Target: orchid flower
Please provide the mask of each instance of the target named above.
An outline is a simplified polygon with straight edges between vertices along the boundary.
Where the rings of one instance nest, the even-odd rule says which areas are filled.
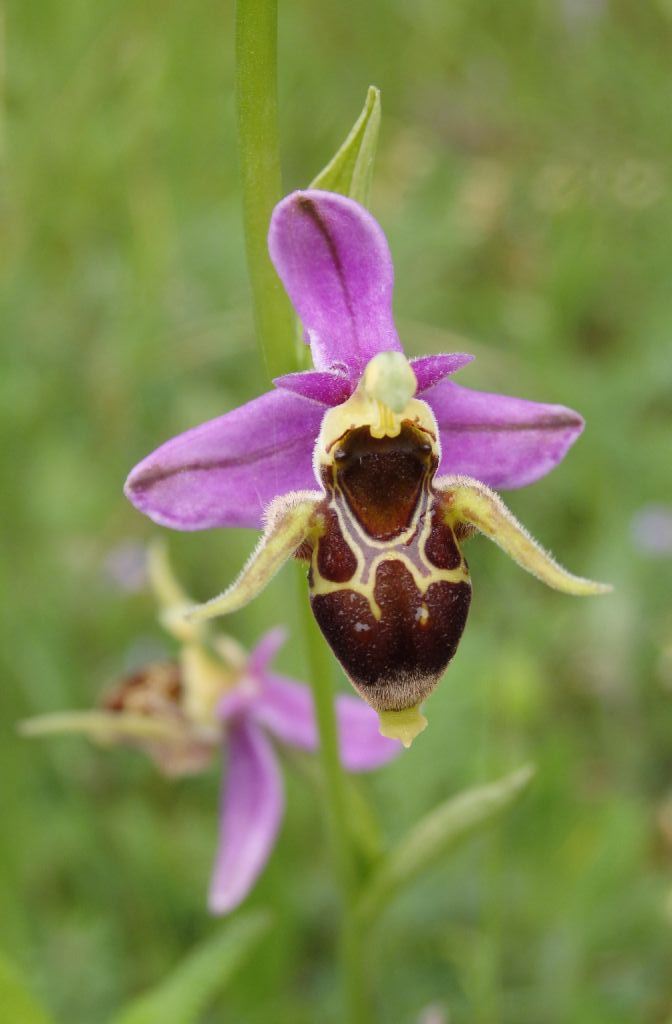
[[[478,530],[494,541],[520,565],[551,587],[576,595],[601,593],[610,588],[567,573],[529,535],[490,488],[517,488],[539,479],[562,459],[583,428],[582,418],[569,408],[469,390],[449,378],[473,358],[462,352],[405,359],[392,315],[393,266],[383,230],[360,204],[334,193],[310,190],[289,195],[276,206],[269,229],[269,253],[302,323],[315,369],[275,379],[275,390],[167,442],[132,470],[125,488],[130,501],[158,523],[180,530],[265,524],[264,536],[236,582],[225,593],[192,612],[192,622],[235,611],[253,598],[292,555],[310,560],[309,583],[312,609],[324,635],[356,689],[379,714],[382,732],[408,744],[427,723],[419,710],[454,654],[468,614],[472,586],[460,543]]]
[[[161,622],[181,642],[178,660],[153,663],[123,680],[103,698],[100,710],[50,714],[27,720],[21,726],[22,734],[32,736],[78,731],[103,746],[121,744],[141,748],[165,775],[175,777],[203,772],[222,747],[225,761],[222,789],[219,844],[210,885],[209,906],[213,913],[228,913],[242,902],[262,870],[274,846],[282,817],[284,800],[281,773],[271,740],[306,751],[316,751],[319,742],[311,694],[306,686],[275,673],[269,665],[286,637],[282,628],[269,631],[249,655],[231,636],[208,635],[203,626],[184,623],[177,612],[191,603],[175,579],[162,547],[154,547],[150,553],[150,576],[162,607]],[[379,736],[375,714],[358,699],[340,694],[336,705],[341,761],[350,772],[365,772],[386,763],[400,751],[399,744]]]

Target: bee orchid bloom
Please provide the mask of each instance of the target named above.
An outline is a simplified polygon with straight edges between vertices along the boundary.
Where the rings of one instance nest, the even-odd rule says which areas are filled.
[[[146,752],[162,773],[173,778],[206,771],[217,751],[225,752],[218,848],[210,886],[209,907],[213,913],[228,913],[242,902],[268,860],[281,823],[284,802],[282,778],[272,740],[306,751],[315,751],[319,743],[311,693],[306,686],[275,673],[269,665],[286,637],[281,628],[268,632],[249,656],[232,637],[206,633],[204,627],[185,623],[178,613],[191,603],[174,578],[162,549],[154,548],[150,560],[152,581],[163,606],[162,623],[180,642],[179,660],[153,663],[123,680],[104,697],[98,710],[59,713],[33,718],[21,724],[21,732],[29,737],[61,733],[80,733],[102,746],[129,745]],[[342,763],[349,772],[362,772],[377,768],[399,753],[399,744],[379,736],[375,714],[358,699],[344,695],[338,697],[336,710]]]
[[[309,559],[311,604],[318,624],[355,688],[380,715],[382,732],[409,744],[426,723],[419,710],[454,654],[466,621],[472,589],[460,543],[477,530],[491,538],[522,566],[549,585],[573,594],[596,594],[608,588],[567,574],[529,536],[490,488],[514,488],[529,484],[553,469],[583,429],[582,417],[568,408],[468,390],[448,378],[473,358],[460,352],[406,360],[392,318],[393,267],[385,236],[374,218],[356,202],[334,193],[311,190],[288,195],[275,209],[269,231],[269,252],[303,325],[316,369],[277,378],[276,390],[166,443],[132,470],[125,488],[131,502],[157,522],[181,530],[266,523],[264,537],[234,586],[192,614],[193,621],[233,612],[253,598],[292,554]]]

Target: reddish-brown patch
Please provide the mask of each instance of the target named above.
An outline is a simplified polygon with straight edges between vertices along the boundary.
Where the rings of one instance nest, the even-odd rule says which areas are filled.
[[[154,714],[159,706],[172,705],[179,706],[183,691],[180,667],[177,662],[154,662],[121,680],[116,686],[104,696],[101,703],[106,710],[121,712],[130,711],[139,714]]]
[[[431,514],[431,530],[424,549],[427,559],[438,568],[447,569],[457,568],[461,564],[462,558],[454,533],[450,526],[445,523],[441,506],[435,501]]]
[[[336,513],[331,508],[325,511],[325,530],[324,535],[320,537],[317,543],[317,565],[320,576],[324,579],[332,582],[343,583],[351,579],[357,568],[356,558],[342,534]]]
[[[442,674],[455,652],[465,625],[471,596],[469,583],[440,581],[432,583],[423,597],[407,567],[400,561],[392,557],[378,567],[374,594],[382,613],[380,621],[375,619],[364,596],[346,588],[336,593],[312,596],[311,603],[316,619],[326,639],[351,680],[375,707],[399,708],[409,706],[409,694],[414,682],[421,682],[424,687],[420,700]]]

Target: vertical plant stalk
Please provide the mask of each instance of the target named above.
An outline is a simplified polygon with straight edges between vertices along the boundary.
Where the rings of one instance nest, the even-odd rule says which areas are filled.
[[[340,949],[347,1012],[345,1020],[348,1024],[367,1024],[371,1019],[365,964],[366,958],[362,943],[363,929],[357,915],[359,888],[348,816],[348,796],[346,780],[340,758],[330,655],[312,617],[309,604],[305,597],[305,575],[302,571],[300,581],[305,634],[307,642],[308,664],[320,741],[320,755],[325,791],[325,802],[330,841],[342,899]]]
[[[267,248],[267,235],[272,209],[282,196],[279,148],[277,84],[277,0],[237,0],[235,16],[236,86],[238,147],[241,175],[244,227],[248,265],[253,301],[256,331],[268,374],[272,377],[288,371],[293,358],[294,316],[288,299],[271,263]]]
[[[236,0],[236,85],[238,141],[242,183],[243,215],[248,264],[258,339],[269,376],[300,368],[296,365],[294,313],[267,254],[267,233],[273,208],[282,195],[279,149],[277,87],[277,0]],[[342,904],[339,947],[345,995],[347,1024],[369,1024],[364,975],[364,959],[356,913],[358,895],[356,869],[348,821],[348,801],[346,783],[340,759],[329,653],[313,622],[302,581],[300,602],[305,611],[305,634],[318,729],[329,835]]]

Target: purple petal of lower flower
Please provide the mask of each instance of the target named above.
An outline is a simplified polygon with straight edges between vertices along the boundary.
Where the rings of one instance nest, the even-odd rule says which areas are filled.
[[[398,741],[389,739],[380,735],[378,717],[374,710],[358,698],[342,694],[336,698],[336,710],[339,732],[342,762],[350,772],[363,772],[372,770],[386,763],[402,752],[402,746]]]
[[[283,627],[275,627],[264,634],[249,656],[247,664],[247,672],[252,675],[260,675],[266,671],[270,663],[287,640],[287,630]]]
[[[442,449],[440,473],[469,475],[497,489],[516,488],[529,484],[551,471],[561,460],[582,431],[584,423],[579,413],[563,406],[542,404],[502,395],[473,391],[445,379],[425,392],[422,397],[432,407],[439,425]]]
[[[455,372],[473,361],[474,356],[467,353],[445,353],[419,357],[409,360],[414,371],[417,381],[417,393],[420,397],[423,391],[431,387],[447,376]]]
[[[356,383],[370,359],[382,350],[402,350],[392,316],[393,267],[386,239],[378,223],[362,206],[343,196],[318,190],[291,193],[274,209],[269,232],[269,250],[272,260],[305,329],[317,370],[341,369]]]
[[[348,376],[327,371],[304,371],[304,372],[288,374],[274,379],[273,383],[279,388],[285,389],[313,400],[321,402],[330,407],[341,404],[347,400],[353,392],[354,383]]]
[[[324,406],[286,391],[272,391],[226,414],[179,435],[161,446],[133,469],[125,485],[126,495],[137,508],[159,524],[181,530],[194,530],[225,526],[261,526],[263,508],[278,494],[315,487],[312,465],[312,451],[324,411]]]
[[[228,765],[222,792],[219,844],[210,887],[209,908],[214,914],[228,913],[241,903],[250,890],[267,861],[276,839],[284,807],[282,781],[276,758],[269,741],[261,730],[248,719],[240,719],[231,726],[228,739]]]
[[[265,673],[261,693],[254,707],[255,720],[268,729],[285,744],[312,751],[318,748],[319,742],[314,712],[312,695],[307,686],[273,673]]]
[[[315,719],[312,695],[307,686],[270,673],[265,678],[265,685],[253,712],[256,719],[286,744],[313,751],[319,747],[319,738]],[[378,718],[374,711],[360,699],[340,694],[336,699],[336,712],[338,724],[341,761],[348,771],[359,772],[373,769],[387,762],[401,751],[400,743],[381,737],[378,728]]]

